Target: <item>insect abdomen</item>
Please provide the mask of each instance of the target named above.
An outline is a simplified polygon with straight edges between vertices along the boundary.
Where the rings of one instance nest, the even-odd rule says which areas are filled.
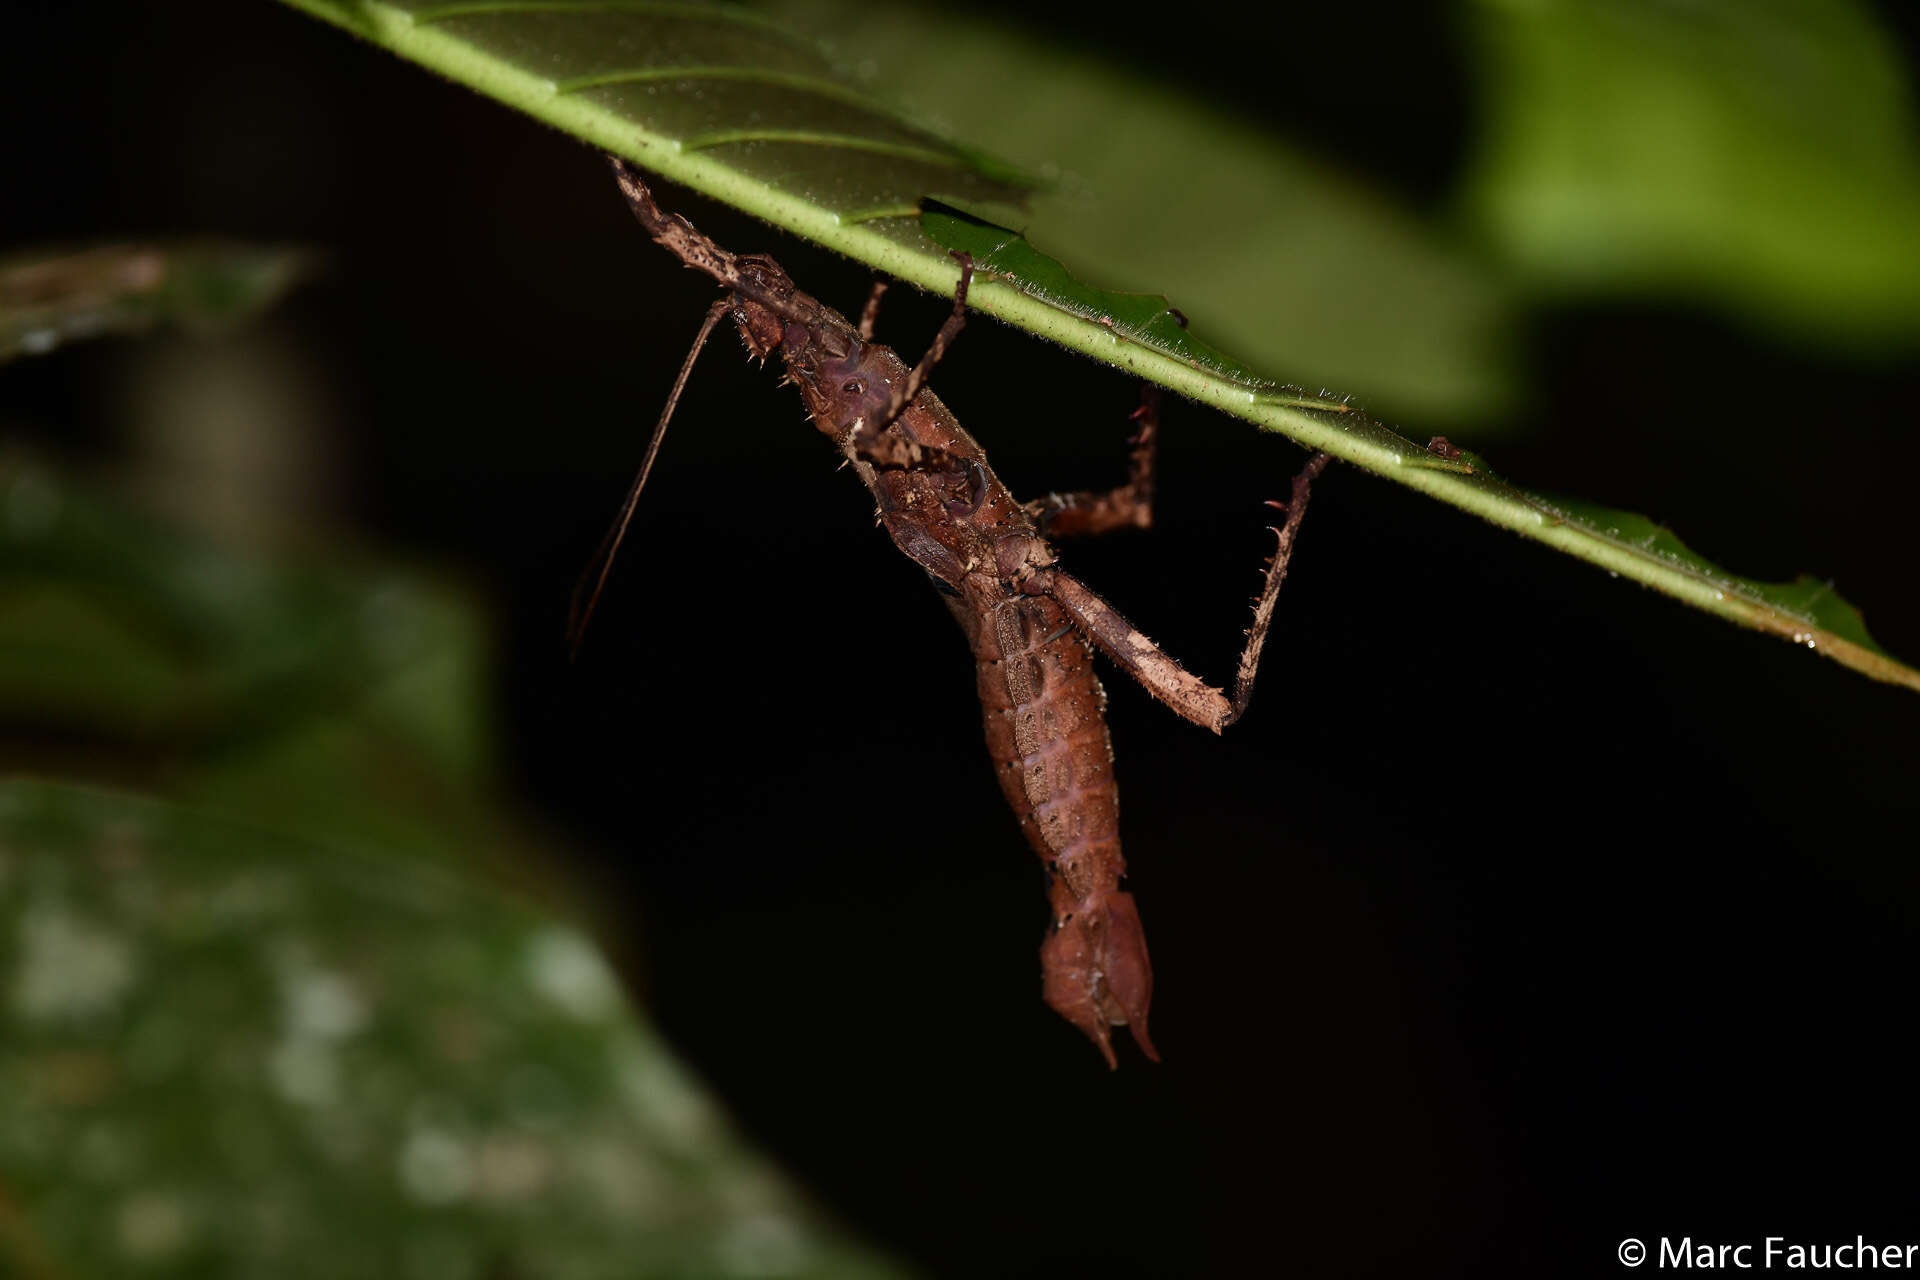
[[[1126,869],[1118,836],[1118,803],[1102,690],[1092,667],[1089,646],[1056,603],[1044,597],[1014,596],[993,603],[982,618],[960,599],[950,602],[973,644],[989,751],[1004,792],[1033,848],[1047,866],[1054,921],[1041,951],[1046,1002],[1084,1031],[1112,1062],[1107,1026],[1128,1023],[1145,1051],[1153,1053],[1145,1030],[1152,975],[1132,898],[1118,887]]]
[[[1112,752],[1104,715],[1104,694],[1094,673],[1088,646],[1055,603],[1045,598],[1015,597],[1002,602],[980,630],[982,643],[977,651],[979,683],[991,755],[1000,769],[1002,785],[1037,854],[1081,896],[1100,887],[1113,887],[1124,868],[1118,839],[1117,793],[1112,774]]]

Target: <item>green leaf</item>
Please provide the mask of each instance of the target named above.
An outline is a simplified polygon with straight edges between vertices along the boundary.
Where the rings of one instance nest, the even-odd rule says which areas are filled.
[[[1468,211],[1534,283],[1554,292],[1665,292],[1703,299],[1829,340],[1911,342],[1920,336],[1920,157],[1910,92],[1898,54],[1861,7],[1843,0],[1740,0],[1736,3],[1679,5],[1654,0],[1480,0],[1472,8],[1487,128],[1466,185]]]
[[[1265,128],[1155,79],[1153,70],[1117,66],[964,8],[908,5],[880,0],[768,0],[767,11],[819,39],[845,77],[940,129],[1059,178],[1031,195],[1017,216],[981,207],[970,210],[1065,252],[1081,277],[1117,289],[1168,294],[1201,335],[1275,382],[1339,388],[1384,413],[1445,425],[1470,423],[1484,439],[1512,406],[1519,370],[1513,291],[1503,272],[1383,196]]]
[[[991,235],[1013,275],[979,281],[969,300],[979,310],[1444,501],[1733,621],[1797,639],[1871,676],[1920,689],[1920,673],[1886,656],[1857,629],[1834,631],[1831,617],[1802,610],[1792,588],[1763,588],[1631,533],[1635,516],[1569,510],[1494,478],[1482,464],[1439,457],[1353,410],[1316,408],[1172,342],[1152,305],[1123,325],[1104,292],[1070,288],[991,219],[1020,220],[1010,205],[1026,193],[1003,166],[981,166],[972,152],[941,142],[933,133],[813,85],[832,72],[804,43],[743,10],[674,4],[519,0],[449,5],[413,0],[288,0],[303,8],[521,109],[570,133],[921,287],[951,294],[958,274],[944,247],[912,216],[930,195],[971,211],[972,233]],[[930,224],[953,236],[959,220]],[[766,70],[799,80],[767,81]]]
[[[835,78],[827,62],[789,29],[741,6],[636,0],[289,0],[295,4],[595,144],[785,226],[798,217],[820,231],[884,217],[911,218],[923,193],[990,202],[1016,201],[1038,181],[929,132]]]
[[[1769,631],[1881,679],[1920,689],[1911,670],[1893,660],[1872,640],[1860,612],[1837,594],[1831,583],[1803,575],[1788,583],[1768,583],[1729,575],[1687,548],[1673,532],[1640,515],[1581,501],[1524,495],[1542,513],[1581,527],[1592,535],[1666,564],[1675,574],[1692,579],[1701,593],[1712,591],[1714,611],[1761,630]]]
[[[125,513],[72,487],[43,467],[0,458],[0,710],[12,725],[87,748],[86,758],[68,765],[117,779],[163,773],[173,794],[308,835],[455,864],[487,856],[502,865],[512,860],[498,815],[476,799],[489,773],[484,622],[459,594],[337,552],[315,565],[290,565],[241,554]]]
[[[370,1276],[882,1275],[889,1267],[828,1231],[730,1127],[627,1002],[606,962],[581,929],[535,904],[565,899],[541,850],[491,787],[483,619],[459,594],[336,549],[312,564],[236,552],[119,510],[37,467],[0,457],[0,715],[8,740],[34,743],[33,767],[163,787],[167,801],[49,781],[0,780],[0,1274]]]
[[[54,253],[43,251],[0,258],[0,361],[46,352],[67,341],[109,334],[141,333],[167,322],[201,330],[240,322],[272,304],[313,269],[310,256],[294,250],[222,244],[125,244]]]
[[[831,1235],[766,1162],[748,1151],[666,1046],[634,1016],[604,958],[580,931],[405,860],[372,860],[181,807],[83,787],[14,780],[0,784],[0,1273],[24,1276],[700,1276],[876,1277],[894,1272],[878,1258]]]
[[[1175,312],[1163,296],[1095,289],[1077,280],[1059,262],[1035,250],[1022,235],[929,200],[920,224],[932,240],[950,250],[970,253],[979,278],[1003,277],[1027,294],[1192,367],[1258,391],[1273,392],[1278,385],[1189,333],[1184,314]],[[1344,410],[1344,402],[1302,399],[1288,398],[1327,409]]]
[[[1224,402],[1221,408],[1399,479],[1406,483],[1731,620],[1787,638],[1879,679],[1920,690],[1920,673],[1896,661],[1871,639],[1859,612],[1834,593],[1832,586],[1807,577],[1773,585],[1732,575],[1688,550],[1675,535],[1642,516],[1594,504],[1530,493],[1499,479],[1476,453],[1419,447],[1342,402],[1319,402],[1294,391],[1248,382],[1239,369],[1211,367],[1205,347],[1175,348],[1159,340],[1163,333],[1185,336],[1166,313],[1150,314],[1163,299],[1114,294],[1085,286],[1013,232],[948,210],[931,209],[922,222],[937,242],[1021,274],[1023,291],[1079,316],[1128,309],[1139,329],[1135,342],[1211,381],[1232,377],[1250,413]],[[1367,450],[1360,458],[1343,450]]]

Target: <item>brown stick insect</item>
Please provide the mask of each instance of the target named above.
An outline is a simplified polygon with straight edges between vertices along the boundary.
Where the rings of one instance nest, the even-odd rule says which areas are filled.
[[[571,629],[575,646],[597,602],[694,361],[723,316],[733,319],[752,357],[780,356],[816,427],[830,438],[876,500],[878,520],[898,548],[928,573],[965,634],[974,655],[987,743],[1003,791],[1047,874],[1053,920],[1041,948],[1044,999],[1116,1064],[1108,1028],[1125,1024],[1146,1056],[1159,1060],[1147,1030],[1153,979],[1140,918],[1124,880],[1105,696],[1090,663],[1095,647],[1181,716],[1217,733],[1243,715],[1312,483],[1329,459],[1317,453],[1294,480],[1277,539],[1230,696],[1192,676],[1089,588],[1058,567],[1048,537],[1151,525],[1158,401],[1150,388],[1137,412],[1128,483],[1105,493],[1077,493],[1018,504],[991,470],[980,447],[924,383],[963,325],[973,263],[962,253],[953,310],[919,362],[911,367],[872,335],[885,282],[876,283],[858,325],[800,290],[769,256],[731,254],[658,205],[637,168],[613,157],[615,176],[634,214],[656,242],[727,290],[709,309],[667,399],[641,468],[575,603]]]

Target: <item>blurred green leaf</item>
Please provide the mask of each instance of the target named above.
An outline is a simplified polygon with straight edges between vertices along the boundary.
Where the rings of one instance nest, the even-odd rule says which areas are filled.
[[[944,249],[911,214],[931,195],[965,210],[979,230],[1024,217],[1013,205],[1025,192],[1008,171],[873,108],[851,106],[847,89],[800,39],[748,9],[675,3],[588,4],[551,0],[434,4],[424,0],[287,0],[588,141],[923,287],[951,293],[959,275]],[[1441,459],[1357,411],[1325,410],[1212,367],[1150,307],[1125,323],[1103,311],[1109,295],[1097,290],[1049,298],[1064,270],[1045,281],[982,279],[968,297],[974,307],[1226,412],[1414,488],[1723,617],[1792,638],[1823,629],[1718,569],[1657,554],[1472,467]],[[842,22],[858,24],[861,57],[920,41],[920,62],[946,64],[968,45],[957,35],[928,38],[932,18],[900,16],[891,47],[878,42],[888,11],[862,8]],[[1868,675],[1920,689],[1920,673],[1858,643],[1815,646]],[[1105,119],[1097,108],[1086,111],[1078,133],[1088,135],[1094,119],[1117,152],[1105,174],[1150,162],[1123,117]],[[995,71],[957,82],[957,94],[983,95],[982,85],[1008,83],[1006,68],[993,62],[1001,36],[975,48],[975,64]],[[1459,297],[1481,299],[1447,318],[1474,328],[1500,304],[1464,273]],[[1043,260],[1014,245],[1019,233],[1004,223],[991,232],[1021,272]],[[1199,115],[1153,144],[1224,128]],[[1363,247],[1402,242],[1367,235],[1337,257],[1356,264]],[[1427,278],[1415,269],[1392,301],[1404,306]],[[1037,65],[1014,51],[1015,83],[1035,77]],[[1309,239],[1330,224],[1318,214],[1302,215]],[[1155,181],[1151,199],[1173,199],[1179,184]],[[1166,236],[1190,243],[1200,239],[1176,224]],[[1127,258],[1151,252],[1130,238]],[[1230,255],[1228,273],[1254,269]],[[1089,80],[1089,94],[1119,92]],[[1255,221],[1268,212],[1257,206],[1240,212]],[[834,25],[810,9],[817,30]],[[1270,165],[1258,183],[1278,182]],[[1286,287],[1270,279],[1262,295]]]
[[[312,269],[311,256],[294,250],[210,243],[109,245],[74,251],[26,253],[0,259],[0,361],[46,352],[67,341],[109,334],[140,333],[165,323],[203,329],[241,322],[273,303]]]
[[[1862,7],[1847,0],[1745,0],[1684,4],[1655,0],[1477,0],[1472,12],[1487,125],[1465,189],[1467,209],[1487,235],[1534,280],[1554,292],[1657,292],[1695,297],[1834,341],[1911,341],[1920,337],[1920,155],[1910,90],[1898,55]]]
[[[659,1276],[884,1276],[892,1268],[831,1236],[764,1162],[746,1151],[670,1052],[631,1014],[614,976],[589,939],[512,901],[475,891],[408,860],[367,859],[159,802],[40,781],[0,782],[0,1272],[28,1277],[137,1275],[396,1276],[466,1280]]]
[[[586,935],[534,904],[555,901],[550,862],[491,788],[483,623],[459,594],[338,551],[307,564],[236,553],[118,509],[21,460],[0,458],[0,739],[15,772],[136,779],[167,801],[24,777],[0,782],[0,1274],[534,1277],[889,1274],[890,1267],[835,1238],[730,1128],[623,999],[618,981]]]
[[[175,797],[203,800],[287,830],[457,863],[491,857],[506,865],[513,851],[495,814],[477,799],[489,775],[484,624],[457,594],[335,552],[321,564],[291,566],[233,552],[124,512],[69,487],[45,467],[0,458],[0,723],[10,727],[16,761],[42,738],[70,743],[97,776],[164,778]]]

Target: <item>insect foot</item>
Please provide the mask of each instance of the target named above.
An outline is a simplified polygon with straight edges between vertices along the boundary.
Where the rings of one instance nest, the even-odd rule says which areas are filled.
[[[1152,988],[1152,975],[1141,922],[1131,894],[1120,890],[1097,891],[1079,902],[1061,902],[1056,894],[1056,923],[1041,947],[1044,1001],[1089,1037],[1105,1057],[1110,1069],[1118,1068],[1108,1028],[1125,1024],[1148,1059],[1160,1061],[1147,1030]]]

